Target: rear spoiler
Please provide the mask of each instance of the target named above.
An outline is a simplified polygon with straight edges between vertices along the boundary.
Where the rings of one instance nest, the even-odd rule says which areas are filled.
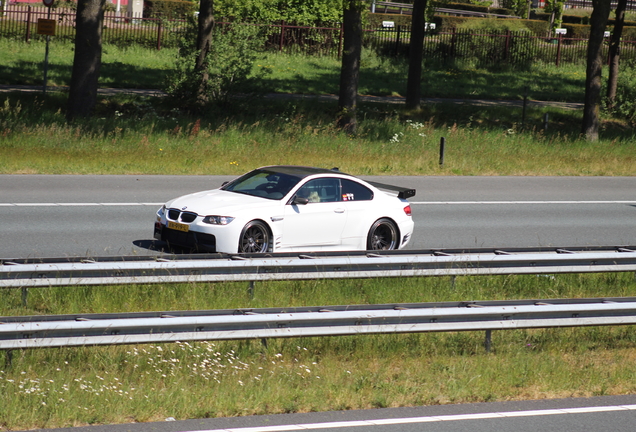
[[[397,186],[380,183],[376,182],[368,181],[366,182],[379,189],[390,190],[388,191],[398,192],[398,198],[403,199],[407,199],[416,195],[416,189],[405,188]]]

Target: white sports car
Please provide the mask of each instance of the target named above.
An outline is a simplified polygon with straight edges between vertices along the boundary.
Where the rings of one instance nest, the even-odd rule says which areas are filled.
[[[236,253],[251,253],[311,251],[388,250],[402,248],[408,244],[414,229],[410,205],[406,199],[415,195],[415,190],[365,181],[339,171],[299,166],[268,166],[251,171],[219,188],[187,195],[169,201],[157,211],[154,232],[154,237],[171,245],[209,252]]]

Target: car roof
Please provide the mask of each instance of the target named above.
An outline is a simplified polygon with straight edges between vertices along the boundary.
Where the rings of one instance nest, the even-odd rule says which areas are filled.
[[[279,165],[275,166],[267,166],[259,168],[259,170],[263,170],[277,172],[303,178],[314,175],[321,174],[337,174],[345,176],[354,177],[348,174],[340,172],[337,168],[327,169],[323,168],[300,166]]]

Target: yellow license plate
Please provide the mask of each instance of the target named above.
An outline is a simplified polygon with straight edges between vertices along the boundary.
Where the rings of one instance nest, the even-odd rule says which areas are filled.
[[[168,228],[184,232],[188,232],[189,230],[189,225],[179,223],[170,221],[168,221],[168,225],[167,226]]]

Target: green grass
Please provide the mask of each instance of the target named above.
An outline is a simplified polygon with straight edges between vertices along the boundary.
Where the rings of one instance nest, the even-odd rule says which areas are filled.
[[[127,48],[122,48],[112,45],[107,45],[103,47],[102,60],[102,66],[100,70],[100,86],[105,87],[130,88],[157,88],[162,85],[166,75],[166,71],[172,67],[176,53],[176,49],[164,49],[160,51],[142,48],[134,45]],[[3,66],[0,70],[0,84],[43,85],[43,68],[45,53],[45,43],[40,41],[26,42],[0,38],[0,62]],[[49,63],[47,75],[47,82],[49,86],[68,86],[70,82],[74,51],[74,44],[67,41],[56,41],[52,39],[49,50]]]
[[[260,341],[31,350],[14,351],[10,367],[2,366],[8,354],[0,354],[0,430],[222,416],[538,398],[633,393],[636,389],[636,354],[633,327],[496,331],[493,336],[494,352],[485,353],[480,332],[274,340],[263,346]],[[359,109],[359,132],[351,137],[335,129],[336,102],[307,99],[272,100],[257,96],[236,101],[233,105],[192,116],[162,98],[140,98],[127,95],[100,99],[94,119],[67,124],[64,117],[64,92],[0,94],[0,174],[238,174],[265,164],[297,164],[333,167],[358,175],[635,175],[634,131],[620,122],[605,117],[599,142],[589,143],[579,137],[581,112],[551,108],[529,109],[522,125],[522,108],[427,103],[420,112],[407,112],[401,104],[361,103]],[[249,298],[246,283],[30,289],[28,307],[22,305],[19,290],[0,290],[0,316],[155,310],[176,310],[529,298],[567,298],[636,295],[634,274],[478,277],[394,279],[257,283],[255,298]],[[580,102],[584,71],[578,69],[543,67],[526,72],[474,70],[468,67],[441,68],[430,65],[425,74],[424,96],[520,99],[528,87],[529,98]],[[260,92],[336,94],[339,62],[328,58],[268,56],[257,67],[272,71],[260,85]],[[170,51],[117,50],[107,46],[101,84],[106,87],[157,87],[171,66]],[[0,42],[0,83],[39,84],[43,45]],[[405,90],[405,63],[364,57],[360,94],[399,95]],[[67,85],[73,55],[55,46],[49,84]],[[438,166],[440,138],[446,138],[446,164]],[[547,130],[543,126],[546,113],[550,119]]]
[[[402,104],[360,103],[358,134],[346,137],[335,128],[336,101],[263,99],[265,93],[337,94],[339,63],[335,58],[269,54],[257,62],[255,71],[269,71],[258,83],[258,95],[197,115],[188,114],[164,99],[123,96],[101,98],[93,120],[68,125],[63,117],[67,94],[50,92],[46,95],[17,93],[0,95],[0,146],[3,156],[0,173],[105,174],[237,174],[265,164],[290,164],[337,166],[354,174],[469,175],[634,175],[633,128],[611,118],[604,119],[600,141],[592,144],[580,138],[581,111],[552,108],[527,109],[524,122],[522,107],[510,108],[493,104],[483,106],[448,103],[425,104],[420,112],[406,112]],[[575,67],[538,66],[528,71],[499,70],[493,71],[456,66],[431,65],[425,69],[423,92],[425,97],[505,99],[519,100],[523,98],[565,101],[581,101],[585,70]],[[122,49],[105,46],[101,85],[105,87],[160,88],[174,60],[175,50]],[[1,39],[0,52],[0,82],[41,84],[40,65],[44,50],[43,43],[25,43]],[[400,95],[404,93],[407,66],[404,60],[364,54],[359,94],[374,95]],[[67,85],[72,59],[72,44],[59,44],[52,47],[50,84]],[[440,168],[438,150],[441,137],[447,140],[445,165]],[[548,129],[543,128],[546,115],[549,119]]]
[[[582,102],[585,71],[583,66],[564,65],[558,68],[552,65],[537,64],[528,70],[513,70],[504,66],[493,70],[479,69],[469,66],[430,63],[425,65],[422,78],[424,97],[509,99],[520,100],[526,95],[534,100],[556,100]],[[263,92],[326,94],[338,94],[340,60],[333,57],[315,57],[269,53],[256,63],[254,72],[267,71],[267,78],[254,89]],[[160,51],[132,46],[125,49],[110,45],[105,45],[103,51],[100,86],[122,88],[161,88],[168,72],[175,63],[176,49],[164,49]],[[0,64],[5,66],[0,71],[0,83],[42,85],[45,43],[36,41],[29,43],[0,38]],[[380,96],[405,94],[408,64],[405,58],[381,58],[365,50],[362,61],[359,94]],[[50,46],[48,78],[48,85],[69,85],[73,58],[73,43],[52,41]]]
[[[96,117],[88,122],[66,123],[62,108],[66,95],[59,93],[44,97],[32,94],[8,95],[0,105],[0,146],[3,156],[0,173],[47,174],[239,174],[256,167],[271,164],[293,164],[340,167],[343,171],[363,175],[635,175],[634,130],[608,121],[603,128],[601,141],[591,144],[578,136],[582,113],[548,108],[527,111],[525,127],[521,128],[522,108],[456,106],[452,104],[429,104],[419,113],[404,112],[398,104],[364,103],[359,108],[360,127],[356,136],[343,135],[335,126],[336,104],[328,101],[248,99],[224,110],[193,116],[179,111],[160,98],[142,100],[129,97],[103,99],[97,109]],[[446,140],[445,165],[439,166],[439,142],[443,136]],[[543,128],[543,118],[548,113],[550,120],[547,132]]]
[[[483,347],[484,333],[478,332],[307,338],[269,340],[266,346],[259,341],[68,348],[15,351],[10,368],[0,366],[0,427],[7,429],[40,428],[175,419],[471,402],[632,393],[636,390],[636,353],[633,326],[592,328],[494,331],[492,353],[486,353]],[[171,310],[347,304],[365,304],[492,299],[557,298],[635,296],[636,282],[632,273],[589,275],[411,278],[335,281],[256,282],[254,299],[248,295],[247,283],[187,284],[146,286],[42,288],[29,290],[28,307],[22,306],[20,290],[0,290],[0,315],[49,314],[151,310]]]

